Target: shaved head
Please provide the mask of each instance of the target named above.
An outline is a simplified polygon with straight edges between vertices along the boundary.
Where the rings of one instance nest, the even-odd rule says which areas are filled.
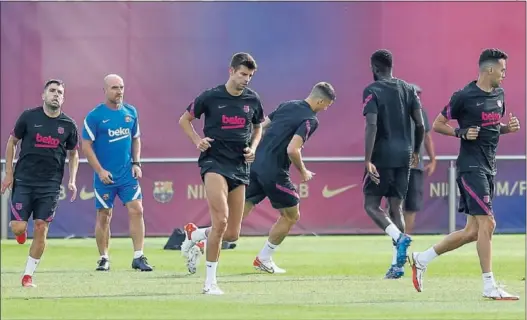
[[[110,74],[104,77],[104,90],[108,104],[112,105],[116,107],[122,103],[124,94],[124,83],[123,78],[116,74]]]
[[[105,87],[110,87],[112,84],[117,82],[124,83],[123,78],[116,74],[110,74],[104,77],[104,81]]]

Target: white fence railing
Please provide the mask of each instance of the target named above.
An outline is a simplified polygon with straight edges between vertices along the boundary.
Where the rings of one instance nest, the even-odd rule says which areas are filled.
[[[449,232],[455,231],[456,215],[456,174],[455,161],[458,156],[437,156],[436,161],[449,161],[450,163],[448,170],[449,196]],[[1,239],[7,239],[9,221],[8,206],[8,195],[7,193],[1,196],[0,217],[0,235]],[[364,157],[305,157],[304,162],[359,162],[364,161]],[[197,158],[143,158],[141,163],[190,163],[197,162]],[[501,155],[496,157],[499,160],[526,160],[526,155]],[[5,174],[5,159],[1,159],[1,177],[3,181]],[[80,159],[80,163],[87,163],[87,159]],[[429,160],[429,157],[425,156],[423,160]]]

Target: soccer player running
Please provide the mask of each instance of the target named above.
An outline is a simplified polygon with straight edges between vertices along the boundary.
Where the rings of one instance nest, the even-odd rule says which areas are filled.
[[[335,91],[332,85],[326,82],[320,82],[315,85],[306,99],[285,102],[279,105],[277,109],[268,116],[263,124],[265,134],[256,152],[256,159],[251,166],[250,183],[246,192],[246,200],[244,208],[244,219],[255,206],[267,197],[270,201],[273,208],[279,210],[281,216],[271,228],[268,239],[253,262],[253,266],[258,270],[270,273],[285,273],[286,270],[279,268],[272,259],[272,254],[282,242],[299,219],[299,196],[296,189],[291,181],[289,171],[291,162],[299,172],[303,183],[311,180],[314,174],[307,169],[302,159],[301,151],[307,140],[311,137],[318,127],[317,113],[326,109],[335,101]]]
[[[33,238],[22,281],[22,287],[35,287],[32,277],[39,263],[45,249],[49,224],[53,221],[58,204],[66,157],[69,161],[69,177],[68,188],[72,193],[71,201],[75,200],[77,191],[76,184],[76,178],[79,160],[78,151],[78,130],[74,120],[61,111],[64,98],[64,83],[60,80],[53,79],[46,82],[42,96],[43,106],[25,110],[18,119],[7,143],[6,152],[6,175],[2,183],[1,190],[2,194],[8,189],[12,188],[10,209],[11,213],[10,228],[15,235],[18,243],[23,244],[27,238],[27,222],[32,215],[34,222]],[[22,140],[19,158],[13,171],[13,162],[19,140]]]
[[[180,118],[179,123],[185,133],[201,152],[198,161],[211,215],[211,227],[199,229],[192,222],[185,225],[186,238],[181,247],[182,255],[187,258],[187,266],[190,273],[195,273],[195,260],[199,257],[196,244],[206,238],[206,277],[203,294],[222,295],[223,291],[217,285],[216,273],[222,240],[235,241],[239,235],[243,213],[246,187],[249,183],[249,164],[255,160],[255,151],[260,141],[262,133],[261,123],[264,119],[263,109],[258,93],[247,87],[257,68],[256,62],[251,55],[242,52],[233,55],[230,65],[228,82],[202,92],[188,107],[186,111]],[[205,115],[204,138],[200,137],[193,128],[191,121]]]
[[[392,76],[392,66],[393,60],[391,52],[384,50],[378,50],[371,55],[371,67],[375,81],[365,88],[363,95],[363,114],[366,119],[365,148],[365,173],[363,185],[364,201],[364,206],[367,213],[375,223],[391,237],[397,250],[395,267],[402,268],[407,260],[407,250],[411,242],[410,236],[404,233],[404,225],[402,209],[402,203],[407,193],[410,171],[410,167],[415,167],[419,160],[418,154],[424,138],[424,127],[420,101],[414,88],[409,84]],[[389,217],[381,207],[381,203],[383,196],[387,198],[389,205]],[[414,137],[412,142],[412,120],[415,124]]]
[[[118,196],[128,210],[131,237],[133,242],[134,254],[131,268],[142,271],[153,271],[143,252],[145,231],[143,212],[141,187],[138,180],[142,175],[140,159],[141,146],[138,113],[134,106],[123,102],[124,90],[124,83],[121,77],[113,73],[104,78],[104,90],[106,97],[106,102],[99,105],[89,112],[84,121],[83,138],[83,151],[94,171],[94,183],[95,203],[97,211],[95,234],[100,257],[96,271],[110,271],[110,261],[108,253],[110,235],[110,225],[115,197]]]
[[[505,76],[507,53],[497,49],[486,49],[480,54],[478,79],[469,83],[462,89],[453,93],[449,103],[437,117],[434,122],[433,129],[440,134],[455,137],[461,140],[459,153],[456,164],[457,168],[457,184],[461,194],[458,211],[467,214],[467,220],[465,228],[450,234],[437,244],[423,252],[414,252],[411,256],[414,288],[420,293],[423,289],[423,275],[429,263],[438,256],[477,240],[476,245],[483,277],[483,297],[498,300],[519,300],[518,296],[509,294],[496,284],[492,270],[492,237],[496,224],[493,214],[492,203],[494,192],[494,178],[496,174],[496,151],[500,135],[519,131],[519,120],[510,113],[507,124],[502,124],[501,120],[506,114],[505,108],[504,91],[500,86]],[[454,128],[449,125],[449,121],[456,119],[460,128]]]
[[[405,232],[408,234],[412,234],[414,228],[416,212],[422,210],[423,200],[424,178],[424,173],[426,170],[428,177],[434,173],[436,165],[435,152],[432,138],[430,130],[430,125],[427,114],[424,108],[422,110],[425,133],[424,143],[423,144],[430,159],[430,162],[425,166],[422,160],[422,147],[419,152],[419,162],[416,168],[411,168],[407,193],[403,204],[404,210],[404,216]],[[385,276],[385,279],[397,279],[404,276],[404,268],[399,268],[396,266],[397,256],[397,249],[395,245],[393,247],[393,253],[392,264]],[[413,85],[413,86],[419,98],[422,91],[417,85]],[[414,124],[412,120],[412,133],[414,129]]]

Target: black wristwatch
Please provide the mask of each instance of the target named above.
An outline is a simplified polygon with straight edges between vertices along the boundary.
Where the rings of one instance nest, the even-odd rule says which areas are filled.
[[[137,165],[135,166],[141,167],[141,163],[139,162],[132,162],[132,165]]]

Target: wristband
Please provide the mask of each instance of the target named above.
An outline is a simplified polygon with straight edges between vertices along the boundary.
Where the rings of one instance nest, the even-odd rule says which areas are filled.
[[[141,163],[139,162],[132,162],[132,165],[137,165],[135,166],[141,167]]]
[[[455,136],[464,140],[466,140],[466,134],[468,133],[468,129],[463,129],[457,128],[453,131],[455,131]]]

